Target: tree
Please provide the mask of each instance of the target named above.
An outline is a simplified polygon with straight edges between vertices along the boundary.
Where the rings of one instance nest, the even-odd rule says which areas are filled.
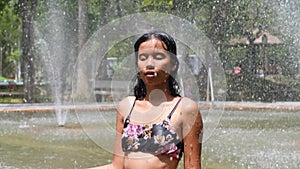
[[[19,3],[20,10],[20,14],[22,19],[22,39],[21,44],[22,50],[23,62],[22,69],[23,67],[22,73],[24,85],[25,98],[25,102],[31,103],[35,102],[35,77],[34,79],[35,74],[34,61],[35,59],[33,49],[34,51],[34,21],[37,3],[37,0],[20,0]]]
[[[111,5],[109,0],[100,0],[100,19],[100,26],[103,26],[109,22],[109,15],[110,5]],[[104,56],[103,60],[101,61],[100,66],[98,72],[99,73],[98,76],[100,79],[106,79],[108,78],[107,69],[107,53],[105,53]],[[101,46],[102,45],[105,47],[103,48],[107,48],[109,44],[108,43],[107,41],[103,41],[105,42],[101,42]]]
[[[88,68],[87,65],[83,64],[85,59],[83,55],[80,55],[80,51],[88,39],[88,4],[87,0],[78,0],[78,48],[78,55],[77,60],[78,58],[77,71],[77,79],[76,92],[77,96],[75,97],[82,97],[84,98],[89,97],[85,95],[89,93],[89,91],[88,78],[85,73]]]
[[[19,40],[21,35],[20,31],[21,27],[20,28],[21,21],[20,17],[17,13],[16,9],[14,7],[15,3],[10,2],[6,1],[1,1],[0,6],[0,61],[0,76],[6,76],[15,75],[17,74],[16,67],[20,61],[20,50],[19,52],[20,45]],[[16,78],[18,77],[17,75]]]

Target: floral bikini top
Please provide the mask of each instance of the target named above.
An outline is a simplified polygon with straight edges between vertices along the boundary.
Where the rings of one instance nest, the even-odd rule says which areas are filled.
[[[175,129],[170,120],[178,105],[182,98],[180,98],[166,119],[159,123],[155,124],[130,124],[130,116],[136,101],[134,103],[129,114],[124,123],[124,127],[122,137],[122,148],[124,152],[139,152],[137,151],[145,152],[149,152],[153,154],[166,154],[172,157],[177,158],[181,158],[183,150],[183,142],[176,133]]]

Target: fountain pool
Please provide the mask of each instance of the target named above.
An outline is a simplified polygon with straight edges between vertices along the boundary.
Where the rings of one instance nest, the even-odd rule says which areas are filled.
[[[93,132],[101,138],[101,130],[105,127],[96,123],[102,120],[87,116],[85,120],[91,121],[90,125],[84,127],[84,131],[79,121],[74,110],[69,113],[68,120],[64,127],[57,127],[56,115],[54,111],[40,112],[4,112],[0,113],[0,168],[18,168],[22,169],[33,168],[37,169],[41,168],[83,168],[106,164],[110,162],[112,154],[104,150],[92,141],[85,131]],[[300,166],[300,110],[249,110],[225,110],[219,123],[213,134],[203,143],[202,158],[202,165],[204,169],[213,169],[220,168],[224,169],[241,168],[290,168],[295,169]],[[114,127],[115,110],[106,110],[106,122]],[[206,110],[201,110],[204,115]],[[182,162],[179,168],[182,168]]]

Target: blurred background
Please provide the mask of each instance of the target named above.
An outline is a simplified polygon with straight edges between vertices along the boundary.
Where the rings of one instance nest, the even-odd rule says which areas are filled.
[[[82,47],[89,38],[101,27],[117,18],[136,13],[145,12],[160,12],[177,16],[186,20],[193,24],[208,37],[216,50],[226,73],[227,91],[226,101],[262,101],[266,102],[287,101],[299,101],[300,92],[299,73],[299,37],[300,3],[296,0],[285,1],[275,0],[238,0],[234,1],[228,0],[209,1],[191,0],[138,0],[132,1],[106,0],[1,0],[0,6],[0,103],[19,103],[54,102],[54,100],[62,100],[70,98],[74,76],[74,69],[76,62],[80,62],[79,54]],[[129,38],[117,44],[105,54],[105,58],[99,66],[96,77],[100,80],[110,80],[115,71],[121,69],[119,64],[122,59],[124,53],[133,51],[132,46],[133,40]],[[207,67],[201,66],[202,62],[194,62],[192,52],[187,51],[184,57],[189,57],[194,68],[200,69],[193,74],[197,80],[200,96],[199,100],[209,100],[207,92]],[[99,101],[109,101],[109,93],[104,98],[97,96]],[[74,78],[85,78],[79,72]]]

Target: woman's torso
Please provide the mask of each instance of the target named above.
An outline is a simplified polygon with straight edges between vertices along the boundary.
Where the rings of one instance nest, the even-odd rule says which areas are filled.
[[[167,119],[171,112],[170,122],[172,126],[180,138],[181,139],[180,128],[180,121],[178,117],[180,110],[178,104],[180,99],[176,98],[169,102],[164,103],[158,106],[154,106],[147,109],[144,109],[141,102],[134,104],[129,114],[130,118],[130,124],[135,125],[139,125],[144,126],[148,124],[152,125],[153,124],[160,124]],[[178,162],[180,161],[179,153],[180,155],[183,150],[177,150],[181,152],[176,154],[171,155],[166,153],[164,154],[160,154],[152,152],[148,152],[141,150],[133,151],[129,150],[130,151],[125,151],[125,160],[124,165],[126,169],[133,169],[137,168],[150,169],[173,169],[177,168]],[[128,121],[128,115],[126,119]],[[178,146],[180,149],[181,146]],[[126,120],[125,123],[126,126]],[[124,137],[124,132],[123,135]]]
[[[140,152],[130,152],[125,156],[124,167],[126,169],[176,169],[180,160],[172,158],[167,155],[153,155],[148,153]]]

